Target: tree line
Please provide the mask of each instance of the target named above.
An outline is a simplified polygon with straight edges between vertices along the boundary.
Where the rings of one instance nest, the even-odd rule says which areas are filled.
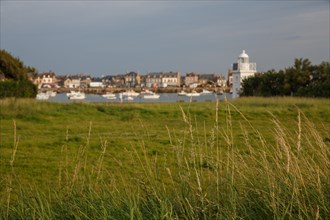
[[[291,96],[314,97],[330,97],[330,62],[323,62],[318,65],[313,65],[308,59],[296,58],[292,67],[277,71],[273,70],[270,70],[265,73],[257,74],[253,77],[248,78],[243,80],[242,87],[241,96],[262,96],[266,97],[275,96]],[[0,50],[0,98],[9,97],[28,97],[32,98],[36,96],[37,92],[37,87],[28,78],[28,74],[32,75],[37,74],[37,70],[33,67],[27,66],[18,58],[14,57],[8,52],[4,50]]]
[[[313,97],[323,97],[330,98],[330,66],[329,62],[323,62],[318,65],[314,65],[307,59],[295,58],[293,66],[280,71],[270,70],[265,73],[256,75],[243,80],[241,96],[262,96],[266,97],[275,96],[290,96]]]
[[[4,50],[0,50],[0,98],[9,97],[19,97],[32,98],[36,96],[37,92],[37,87],[29,79],[28,74],[37,74],[37,70],[33,67],[23,65],[25,64],[18,58],[14,57],[8,52]]]

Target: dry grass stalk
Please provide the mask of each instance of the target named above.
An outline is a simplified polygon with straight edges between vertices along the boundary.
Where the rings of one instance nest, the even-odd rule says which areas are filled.
[[[301,135],[302,131],[301,126],[301,119],[300,112],[298,109],[298,131],[297,144],[297,148],[298,152],[301,151]]]

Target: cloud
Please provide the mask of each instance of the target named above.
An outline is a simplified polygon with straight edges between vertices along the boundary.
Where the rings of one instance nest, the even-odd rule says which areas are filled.
[[[197,69],[204,72],[218,70],[225,72],[241,51],[245,48],[252,56],[252,60],[258,63],[259,67],[265,66],[266,71],[274,63],[274,59],[282,58],[278,65],[283,65],[283,59],[291,61],[296,56],[318,50],[318,57],[324,57],[325,49],[329,48],[329,10],[329,3],[307,2],[249,1],[245,2],[209,1],[82,1],[1,1],[1,45],[39,69],[49,66],[60,72],[90,70],[94,68],[96,72],[104,73],[119,72],[124,69],[137,67],[140,71],[156,69],[168,69],[184,71]],[[264,54],[271,54],[271,57],[265,57]]]

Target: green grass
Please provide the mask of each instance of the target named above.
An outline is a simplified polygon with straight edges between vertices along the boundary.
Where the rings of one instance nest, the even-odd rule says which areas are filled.
[[[1,99],[0,156],[0,216],[4,219],[73,219],[241,219],[330,219],[330,104],[328,99],[270,98],[242,98],[218,103],[212,102],[133,104],[101,103],[89,104],[76,103],[68,104],[50,103],[24,99]]]

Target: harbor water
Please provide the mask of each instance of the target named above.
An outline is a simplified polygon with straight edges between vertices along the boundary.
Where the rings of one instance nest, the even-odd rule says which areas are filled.
[[[143,96],[138,96],[133,98],[135,99],[128,101],[124,99],[121,100],[119,94],[116,94],[116,99],[108,99],[96,94],[86,94],[86,98],[81,100],[73,100],[69,99],[66,95],[66,93],[58,93],[55,97],[51,97],[46,101],[53,102],[60,102],[64,103],[77,102],[123,102],[144,103],[148,103],[171,102],[196,102],[215,101],[217,97],[219,99],[217,100],[222,100],[226,97],[227,99],[231,99],[231,94],[227,93],[221,94],[218,95],[213,93],[211,94],[204,94],[196,97],[180,96],[176,93],[159,93],[160,96],[159,99],[144,99]]]

